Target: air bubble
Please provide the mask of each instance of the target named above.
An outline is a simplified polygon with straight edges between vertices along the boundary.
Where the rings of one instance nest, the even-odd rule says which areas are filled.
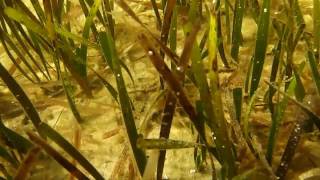
[[[273,15],[276,15],[281,14],[279,13],[281,12],[277,11],[273,13],[275,14]]]
[[[189,172],[191,173],[189,174],[193,174],[197,171],[195,169],[191,169]]]
[[[149,50],[148,53],[149,56],[153,56],[154,55],[153,51]]]
[[[269,11],[268,10],[267,8],[263,8],[265,9],[263,10],[265,13]]]
[[[179,66],[176,68],[177,70],[182,72],[183,70],[183,68]]]

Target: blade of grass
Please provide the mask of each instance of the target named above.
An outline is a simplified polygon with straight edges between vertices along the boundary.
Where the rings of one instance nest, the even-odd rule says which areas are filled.
[[[289,168],[290,163],[292,162],[293,157],[295,154],[295,152],[300,140],[302,132],[303,120],[299,120],[299,122],[296,122],[291,132],[286,146],[280,161],[280,164],[277,169],[276,172],[277,179],[282,180],[284,179],[286,175]]]
[[[226,30],[227,44],[230,44],[231,38],[231,28],[229,27],[231,27],[230,23],[231,25],[230,20],[230,11],[229,7],[230,9],[228,2],[228,0],[224,0],[225,17],[225,26]]]
[[[92,69],[91,69],[96,75],[104,85],[115,101],[119,104],[118,97],[118,93],[114,87],[106,80],[98,73]]]
[[[56,34],[54,30],[53,16],[53,12],[52,8],[51,1],[47,0],[43,0],[44,11],[46,19],[45,24],[46,25],[44,25],[48,35],[50,41],[54,41],[52,40],[56,39]]]
[[[12,156],[7,150],[5,147],[0,146],[0,157],[5,160],[9,162],[13,167],[17,168],[18,166],[18,161],[14,158]]]
[[[114,42],[110,34],[103,32],[99,35],[103,37],[107,40],[105,46],[101,46],[101,49],[102,47],[104,52],[103,54],[105,55],[109,53],[111,57],[112,63],[111,67],[112,65],[113,72],[116,78],[117,87],[119,95],[119,99],[123,117],[123,124],[125,125],[126,129],[127,136],[130,144],[132,154],[134,159],[135,159],[134,162],[138,168],[141,175],[143,174],[146,163],[146,158],[144,152],[136,146],[138,135],[133,115],[132,109],[132,105],[131,105],[129,96],[127,92],[125,83],[123,78],[119,59],[116,51]],[[104,57],[107,58],[109,57]]]
[[[27,139],[22,136],[14,131],[8,128],[4,125],[2,121],[0,121],[0,131],[3,136],[8,141],[10,146],[14,147],[16,149],[20,152],[23,153],[27,153],[30,148],[32,147],[32,143]]]
[[[84,70],[80,68],[84,66],[80,63],[75,63],[78,62],[82,62],[78,58],[75,62],[74,59],[75,59],[72,51],[68,45],[64,43],[57,43],[58,47],[62,49],[60,49],[60,54],[64,63],[71,73],[72,75],[77,81],[81,87],[90,98],[92,96],[91,91],[89,86],[88,85],[86,78],[82,76],[81,72]],[[5,12],[7,12],[9,16],[11,15],[13,19],[23,24],[23,23],[29,28],[32,30],[41,28],[41,26],[36,24],[36,23],[24,16],[24,14],[11,8],[7,8],[6,7]],[[41,34],[41,31],[37,30],[39,31],[34,31],[46,39],[50,39],[47,35],[47,33]],[[34,25],[38,27],[37,28],[31,27],[28,26]]]
[[[223,63],[226,68],[230,68],[230,66],[227,59],[225,54],[225,50],[223,42],[223,38],[224,40],[222,33],[221,14],[220,9],[217,14],[217,29],[218,47],[219,53]]]
[[[160,38],[161,42],[165,45],[167,44],[171,24],[171,20],[174,8],[175,8],[176,0],[167,0],[165,5],[164,8],[164,16],[162,25],[160,34]],[[160,54],[163,60],[165,59],[165,53],[160,50]],[[160,87],[163,88],[164,88],[163,82],[160,76]]]
[[[172,92],[169,91],[167,94],[165,105],[163,110],[163,114],[161,122],[160,133],[160,138],[166,139],[170,137],[169,136],[171,129],[173,118],[176,107],[177,100]],[[163,149],[160,152],[157,165],[157,179],[162,179],[164,166],[166,153],[165,149]]]
[[[44,150],[61,165],[74,176],[78,178],[79,179],[89,180],[89,178],[84,174],[76,167],[52,147],[44,140],[32,133],[29,132],[27,133],[31,141],[38,145]]]
[[[144,149],[156,149],[160,150],[171,149],[177,149],[188,148],[192,148],[200,146],[202,146],[201,144],[192,142],[187,142],[178,140],[164,139],[146,139],[141,136],[138,138],[137,145],[138,147]]]
[[[12,34],[12,38],[13,36],[17,41],[19,45],[23,51],[21,51],[22,54],[26,53],[29,58],[32,62],[43,75],[47,80],[49,80],[48,76],[44,72],[37,61],[35,59],[33,55],[29,52],[29,48],[26,44],[25,41],[23,41],[18,32],[17,27],[14,23],[11,22],[8,18],[4,17],[6,20],[7,25],[10,27],[10,30]]]
[[[233,24],[232,39],[231,55],[233,59],[237,62],[238,62],[238,56],[240,44],[241,44],[242,36],[241,32],[242,28],[242,23],[245,6],[245,0],[236,0],[235,4],[235,8]]]
[[[100,180],[104,179],[100,173],[97,170],[81,153],[72,145],[61,135],[56,131],[48,125],[45,123],[41,123],[39,128],[41,129],[41,132],[45,134],[49,138],[52,140],[66,152],[73,158],[86,170],[96,179]],[[43,147],[41,148],[45,148],[40,144],[39,144],[36,142],[39,145]],[[30,133],[28,133],[28,134],[30,138]],[[34,141],[34,139],[30,139],[33,141]],[[39,139],[42,141],[44,140]],[[34,137],[36,136],[34,135],[33,135]]]
[[[15,97],[18,101],[24,110],[26,114],[29,118],[40,135],[44,138],[47,137],[41,132],[40,131],[39,126],[41,122],[41,120],[37,111],[34,107],[32,103],[26,94],[20,86],[15,80],[3,66],[0,62],[0,76],[3,81],[7,86],[10,91]]]
[[[283,42],[285,34],[284,29],[285,28],[283,28],[281,37],[277,43],[276,48],[274,54],[274,56],[271,70],[270,81],[272,83],[276,81],[276,78],[278,73],[280,61],[281,57],[282,59],[283,51]],[[275,89],[270,86],[269,87],[269,100],[268,98],[269,109],[272,114],[274,113],[274,110],[273,97],[276,91]]]
[[[194,43],[196,39],[196,36],[200,28],[200,24],[196,23],[191,32],[187,35],[182,52],[180,60],[174,67],[173,73],[175,74],[179,81],[183,84],[184,78],[188,63],[189,60],[191,55],[191,50]],[[172,122],[173,114],[175,110],[177,100],[172,92],[169,92],[167,96],[164,111],[164,115],[162,118],[162,124],[160,130],[160,137],[165,138],[169,138],[170,131]],[[162,178],[162,176],[165,158],[165,151],[160,151],[160,153],[158,163],[157,176],[158,178]],[[174,51],[169,51],[172,52]]]
[[[175,113],[176,103],[177,101],[175,97],[172,93],[172,92],[168,91],[165,104],[163,111],[163,114],[161,122],[160,133],[160,138],[165,138],[165,139],[169,138],[169,136],[173,119],[174,111]],[[175,6],[174,10],[173,8],[173,13],[171,22],[169,38],[170,50],[172,50],[172,52],[176,52],[177,40],[177,7]],[[158,154],[157,163],[156,170],[157,168],[157,179],[162,179],[163,172],[166,153],[166,151],[165,150],[161,150]],[[171,64],[171,67],[176,70],[173,71],[176,72],[178,71],[178,69],[181,71],[181,68],[186,68],[184,67],[180,67],[178,63],[178,68],[175,66],[177,65]]]
[[[40,82],[41,81],[39,77],[36,73],[34,69],[33,69],[31,65],[27,60],[23,54],[17,47],[14,43],[14,42],[10,36],[5,32],[0,29],[0,35],[2,40],[3,37],[3,39],[10,47],[16,54],[26,66],[28,69],[33,75],[36,79],[37,82]]]
[[[16,5],[20,8],[16,8],[23,12],[28,16],[34,21],[39,24],[43,24],[44,21],[44,19],[42,19],[43,21],[42,20],[41,22],[41,18],[38,19],[34,14],[31,10],[30,12],[30,8],[26,6],[25,2],[21,1],[13,1],[11,2],[13,3],[8,5],[12,7]],[[35,9],[36,11],[37,14],[39,10],[40,13],[43,13],[43,17],[44,17],[44,15],[43,11],[38,1],[32,0],[30,1],[32,1],[32,5],[34,6],[38,6],[40,7],[39,9]],[[40,19],[40,21],[38,20]]]
[[[20,61],[21,62],[19,58],[18,61],[17,61],[9,49],[5,41],[1,35],[0,38],[0,39],[3,46],[8,56],[17,69],[21,72],[23,76],[27,78],[30,82],[35,83],[35,82],[28,74],[20,65]]]
[[[54,10],[54,16],[58,23],[61,24],[62,22],[62,16],[64,12],[64,8],[65,2],[64,0],[59,0],[57,1],[52,1],[52,6]]]
[[[176,2],[176,0],[168,0],[166,3],[164,15],[164,18],[161,30],[161,41],[165,44],[167,43],[170,27],[171,23],[171,19]]]
[[[176,51],[177,43],[177,26],[178,10],[177,5],[176,5],[173,10],[172,15],[171,23],[170,27],[169,36],[169,41],[170,49],[175,52]]]
[[[236,119],[237,119],[239,123],[241,119],[242,107],[242,96],[243,98],[242,92],[242,88],[234,88],[233,91],[233,99],[235,110]]]
[[[70,13],[71,9],[71,1],[69,0],[67,0],[65,6],[65,14],[66,14]],[[68,31],[71,32],[71,23],[72,22],[68,21],[65,26]],[[75,47],[75,44],[73,40],[69,38],[70,39],[68,39],[71,46],[74,47]]]
[[[203,103],[206,101],[211,100],[213,104],[206,103],[205,108],[211,108],[206,111],[208,116],[208,123],[211,128],[211,130],[214,134],[215,139],[214,139],[219,155],[222,160],[222,177],[232,178],[236,174],[235,159],[235,155],[232,148],[232,143],[228,134],[226,122],[224,115],[223,106],[220,87],[217,54],[217,35],[216,26],[217,20],[214,13],[213,8],[212,10],[207,7],[210,13],[209,26],[208,51],[209,49],[209,71],[208,76],[210,83],[209,89],[207,89],[208,83],[207,85],[206,74],[202,75],[199,80],[201,83],[199,87],[203,86],[203,90],[211,93],[205,96],[208,99],[202,99]],[[201,63],[197,63],[200,61],[200,54],[197,55],[197,51],[194,51],[194,55],[192,66],[197,70],[193,73],[204,73],[203,68]],[[194,46],[194,50],[196,50],[197,46]],[[207,92],[201,92],[204,94]]]
[[[98,35],[98,41],[102,50],[103,57],[106,63],[106,65],[107,63],[113,72],[114,70],[113,71],[112,61],[112,55],[109,48],[107,47],[109,46],[108,44],[112,42],[107,42],[110,40],[107,37],[105,32],[99,32]],[[132,75],[129,69],[124,62],[120,60],[119,62],[120,64],[128,74],[132,82],[134,83],[134,80]]]
[[[26,29],[23,29],[22,25],[16,22],[13,24],[15,24],[18,30],[21,34],[22,36],[31,48],[35,50],[36,52],[36,49],[31,39],[25,30]]]
[[[65,73],[64,75],[61,71],[60,73],[60,76],[62,80],[62,84],[68,101],[68,103],[73,115],[79,124],[83,123],[84,121],[81,116],[79,111],[78,111],[77,107],[75,103],[74,94],[74,89],[72,87],[70,79],[68,79],[68,75]]]
[[[107,13],[106,16],[106,17],[108,24],[108,28],[113,38],[115,38],[114,25],[114,19],[113,19],[111,14],[112,12],[110,0],[104,0],[103,2],[103,6],[105,10],[103,11]]]
[[[48,77],[49,77],[50,81],[52,78],[49,72],[48,67],[48,63],[45,58],[44,55],[44,53],[40,46],[40,44],[37,38],[36,38],[34,33],[32,32],[30,33],[29,31],[30,38],[33,43],[34,49],[34,50],[38,55],[39,56],[43,66],[44,67]]]
[[[312,75],[313,80],[316,86],[318,94],[320,94],[320,74],[318,70],[317,65],[316,59],[313,52],[309,49],[307,52],[307,58],[311,69]]]
[[[157,22],[159,27],[162,27],[162,21],[159,13],[158,8],[156,1],[157,0],[150,0],[155,14],[156,16]]]
[[[279,126],[279,125],[281,122],[284,115],[284,113],[288,103],[288,98],[286,97],[284,97],[282,101],[277,104],[275,108],[276,108],[274,114],[272,114],[272,122],[271,127],[269,132],[269,136],[267,148],[266,157],[266,158],[270,165],[271,164],[273,159],[273,154],[274,148],[276,144],[276,136],[278,132]],[[294,78],[290,83],[290,84],[287,90],[287,93],[291,95],[294,93],[294,90],[296,86],[296,81]]]
[[[249,121],[250,115],[253,109],[255,104],[254,103],[256,99],[256,95],[257,93],[254,93],[252,97],[251,97],[249,102],[245,113],[241,123],[243,126],[243,130],[244,136],[246,139],[250,139],[249,128]],[[258,92],[258,90],[256,91]]]
[[[205,48],[205,46],[207,42],[209,30],[209,29],[210,28],[206,29],[203,35],[199,44],[199,48],[201,49],[201,52],[203,52]]]
[[[109,20],[105,19],[104,18],[103,13],[102,15],[99,9],[98,10],[96,13],[96,16],[97,18],[100,22],[106,29],[110,29],[108,27],[107,21]],[[87,7],[93,7],[94,4],[96,0],[85,0],[87,5],[89,6]],[[95,27],[95,24],[92,24],[91,28],[92,28],[94,34],[96,34],[97,33],[94,27]],[[90,14],[86,14],[86,18],[88,15]]]
[[[294,38],[293,43],[293,47],[295,48],[296,47],[304,32],[304,30],[306,26],[306,24],[302,23],[304,24],[300,24],[298,27],[298,29]]]
[[[99,9],[100,3],[101,5],[101,0],[95,0],[89,12],[89,14],[86,18],[86,19],[82,35],[83,39],[88,40],[89,38],[90,28],[93,23],[93,19]],[[80,64],[81,64],[80,72],[81,76],[86,77],[87,75],[87,69],[86,71],[87,65],[87,45],[85,44],[81,44],[80,50],[79,50],[77,55],[79,56],[81,60]]]
[[[180,57],[180,65],[182,68],[182,70],[186,69],[187,67],[188,62],[192,54],[193,45],[196,41],[196,37],[201,27],[199,23],[195,23],[194,25],[187,36],[184,45],[183,50]]]
[[[21,12],[15,9],[8,7],[4,9],[5,14],[10,18],[18,22],[19,23],[24,25],[29,29],[35,33],[39,35],[46,40],[50,39],[49,38],[48,33],[43,26],[37,23],[30,18],[23,12]],[[58,33],[69,38],[82,42],[82,44],[88,44],[88,39],[83,38],[74,34],[55,24],[56,25],[52,28]]]
[[[286,11],[288,18],[286,24],[286,28],[287,34],[285,38],[287,42],[286,47],[287,51],[286,62],[286,74],[287,78],[291,78],[293,74],[293,70],[294,66],[293,59],[295,49],[298,42],[304,30],[305,26],[304,20],[299,8],[298,1],[289,1],[288,8],[287,6]],[[294,20],[295,20],[298,27],[298,28],[297,32],[294,31],[295,27],[295,25]],[[289,85],[289,82],[287,82],[285,88],[287,89]]]
[[[112,55],[109,48],[109,44],[108,40],[109,40],[106,35],[106,33],[102,32],[100,32],[99,35],[99,39],[98,39],[100,46],[101,47],[103,56],[106,63],[107,64],[108,64],[111,70],[114,71],[113,69],[114,69],[112,65]]]
[[[217,28],[217,20],[215,14],[211,13],[208,7],[209,14],[210,12],[209,26],[208,43],[207,41],[208,53],[208,58],[209,72],[218,70],[217,63],[217,49],[218,45]]]
[[[87,19],[90,15],[90,9],[89,11],[88,6],[90,7],[91,6],[92,8],[93,2],[92,0],[91,1],[87,0],[79,0],[79,2],[81,6],[81,8],[83,12]],[[95,38],[97,38],[98,31],[94,23],[91,23],[91,28],[93,35],[94,33]],[[102,19],[99,19],[99,16],[98,18],[101,23],[103,23],[105,22],[100,20]],[[99,12],[98,10],[96,14],[98,16]],[[88,3],[89,5],[87,6]]]
[[[253,58],[253,64],[251,80],[250,95],[251,96],[252,96],[258,87],[260,80],[263,68],[265,57],[266,50],[268,42],[269,21],[270,17],[270,7],[271,1],[269,0],[263,0],[262,11],[260,14],[257,33],[257,37],[254,55]]]
[[[7,16],[16,21],[26,26],[27,28],[40,35],[46,35],[47,33],[42,27],[41,25],[31,19],[29,16],[22,12],[10,7],[6,7],[4,10],[4,12]]]
[[[31,3],[35,11],[39,18],[42,22],[45,22],[45,15],[43,9],[42,9],[40,4],[38,0],[30,0]],[[36,19],[35,17],[34,19]]]
[[[207,149],[203,146],[199,147],[195,147],[194,150],[194,162],[197,170],[201,170],[205,165],[207,157]],[[203,126],[205,126],[205,121],[207,121],[205,116],[203,112],[204,112],[203,106],[201,101],[197,100],[199,101],[196,101],[196,107],[197,111],[199,114],[200,120]],[[217,179],[215,166],[213,162],[212,161],[212,157],[209,156],[210,160],[210,163],[212,167],[212,178],[213,180]],[[196,142],[202,144],[202,141],[198,134]]]
[[[124,69],[127,74],[129,75],[130,79],[134,85],[134,79],[131,72],[130,71],[128,67],[123,61],[124,60],[119,59],[120,66]]]
[[[313,0],[313,28],[314,44],[317,56],[318,57],[319,57],[320,51],[320,1],[318,0]],[[316,61],[319,62],[319,59]]]
[[[305,89],[300,76],[300,72],[303,70],[305,63],[303,63],[298,67],[294,67],[293,72],[294,70],[294,75],[297,83],[295,91],[295,97],[296,97],[298,101],[302,101],[304,98],[306,94]]]

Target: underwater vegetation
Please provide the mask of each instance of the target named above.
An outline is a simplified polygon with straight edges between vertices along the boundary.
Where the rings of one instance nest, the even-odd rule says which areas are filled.
[[[22,0],[0,0],[0,123],[0,179],[203,179],[300,179],[320,179],[320,76],[319,71],[320,49],[320,0],[314,0],[157,0]]]

